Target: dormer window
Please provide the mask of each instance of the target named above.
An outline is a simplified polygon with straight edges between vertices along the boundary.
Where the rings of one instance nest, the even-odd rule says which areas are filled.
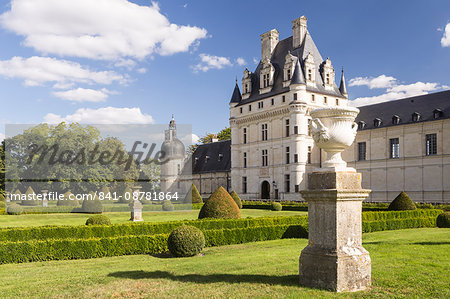
[[[251,93],[251,85],[252,87],[251,80],[251,72],[246,68],[244,71],[244,73],[242,81],[243,91],[242,98],[245,99],[249,97]]]
[[[363,121],[359,121],[358,124],[358,129],[362,130],[363,129],[366,127],[366,123]]]
[[[374,121],[374,127],[380,127],[382,123],[382,120],[379,118],[375,118]]]
[[[394,115],[392,118],[392,124],[396,125],[399,124],[401,119],[400,118],[398,115]]]
[[[261,69],[260,76],[260,94],[263,93],[268,92],[272,89],[270,88],[273,84],[273,78],[275,70],[269,59],[266,59],[263,64],[263,68]]]
[[[414,112],[412,115],[412,120],[413,122],[417,122],[421,119],[421,115],[417,112]]]
[[[314,57],[310,52],[305,59],[304,63],[306,78],[307,76],[307,83],[313,84],[314,82],[315,84],[315,75],[314,77],[315,71],[315,64]]]
[[[442,117],[443,113],[441,109],[435,109],[433,112],[433,117],[434,119],[438,119],[438,118]]]
[[[328,58],[322,63],[321,68],[321,72],[324,83],[325,88],[328,89],[332,89],[335,79],[335,72],[333,67],[329,58]]]
[[[198,157],[195,157],[194,159],[194,163],[195,165],[198,161]]]
[[[219,153],[218,157],[218,161],[222,161],[223,159],[223,154],[221,153]]]
[[[209,154],[208,156],[207,154],[205,157],[205,163],[207,163],[210,158]]]
[[[283,87],[287,87],[290,83],[290,79],[291,80],[297,58],[290,53],[290,51],[289,51],[285,58],[284,70],[283,75]]]

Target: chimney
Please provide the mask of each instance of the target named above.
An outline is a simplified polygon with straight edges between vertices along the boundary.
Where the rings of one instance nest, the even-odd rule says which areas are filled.
[[[293,48],[295,49],[299,47],[303,44],[307,31],[307,19],[305,16],[301,16],[301,17],[293,21],[292,20],[293,30]]]
[[[271,58],[272,53],[279,41],[279,34],[278,30],[274,29],[271,30],[261,35],[261,53],[262,53],[261,57],[262,61],[266,60]]]

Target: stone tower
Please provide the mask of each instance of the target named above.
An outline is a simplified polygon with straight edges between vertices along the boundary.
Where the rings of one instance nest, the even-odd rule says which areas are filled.
[[[177,137],[176,124],[173,115],[169,124],[169,128],[165,131],[165,139],[161,146],[161,151],[164,155],[163,162],[161,166],[161,192],[167,192],[180,187],[175,185],[174,185],[179,177],[183,168],[186,156],[185,146]]]

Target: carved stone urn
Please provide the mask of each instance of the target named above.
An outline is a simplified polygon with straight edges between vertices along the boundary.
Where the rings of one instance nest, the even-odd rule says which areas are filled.
[[[311,133],[316,145],[327,153],[327,158],[320,169],[316,170],[321,172],[332,171],[347,171],[355,172],[355,169],[351,168],[347,168],[347,163],[342,160],[341,153],[352,144],[355,138],[357,129],[357,125],[354,121],[359,112],[359,109],[351,107],[331,107],[316,109],[310,112],[312,118],[311,125]]]

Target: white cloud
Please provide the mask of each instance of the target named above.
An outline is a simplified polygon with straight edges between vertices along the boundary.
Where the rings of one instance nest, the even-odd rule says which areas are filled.
[[[77,102],[104,102],[112,92],[104,88],[100,90],[88,89],[82,88],[72,89],[73,90],[61,91],[53,92],[53,95],[64,100],[72,101]]]
[[[75,122],[87,124],[149,124],[154,123],[152,116],[141,112],[140,108],[126,108],[106,107],[104,108],[95,109],[85,108],[81,108],[75,111],[75,113],[64,116],[51,113],[49,113],[44,117],[44,121],[51,124],[63,122]]]
[[[0,24],[5,28],[19,35],[24,36],[24,44],[42,53],[84,58],[108,60],[118,60],[122,58],[130,58],[142,59],[155,53],[162,55],[171,55],[175,53],[188,51],[191,45],[197,41],[207,37],[207,33],[205,29],[193,26],[183,26],[171,23],[166,16],[161,13],[157,3],[153,2],[150,6],[143,6],[124,0],[15,0],[11,2],[10,10],[0,15]]]
[[[92,71],[87,68],[83,68],[80,64],[65,60],[59,60],[54,58],[33,56],[29,58],[15,57],[9,60],[0,61],[0,75],[9,78],[19,78],[24,80],[26,86],[35,86],[42,85],[49,82],[56,83],[55,88],[67,87],[73,83],[96,84],[110,84],[116,81],[124,84],[126,80],[123,76],[112,71],[104,71],[98,72]]]
[[[198,135],[191,133],[193,134],[183,136],[181,139],[181,141],[185,144],[196,144],[199,140],[200,139]]]
[[[137,72],[141,74],[145,74],[147,71],[147,69],[145,68],[141,68],[137,69]]]
[[[243,66],[247,64],[247,63],[244,58],[240,57],[236,59],[236,63],[240,66]]]
[[[211,69],[223,69],[223,68],[228,66],[232,66],[232,64],[228,58],[224,57],[216,56],[205,54],[200,54],[199,56],[201,60],[202,61],[198,64],[192,67],[193,69],[196,73],[200,71],[205,72]]]
[[[117,67],[123,67],[128,69],[129,70],[133,69],[137,64],[134,60],[128,59],[122,59],[122,58],[120,59],[114,63],[114,66]]]
[[[358,77],[354,78],[349,81],[349,86],[367,86],[371,89],[378,88],[386,88],[394,86],[397,82],[397,79],[393,77],[389,76],[387,76],[383,74],[377,77]]]
[[[253,61],[254,64],[259,64],[260,61],[256,58],[254,56]]]
[[[443,86],[441,86],[437,83],[424,83],[420,81],[412,84],[400,85],[396,85],[392,87],[386,89],[386,93],[379,95],[380,96],[364,97],[358,98],[349,102],[353,106],[357,107],[390,101],[429,93],[443,88]]]
[[[445,31],[443,36],[441,40],[441,43],[442,47],[450,47],[450,23],[448,23],[445,28]]]

